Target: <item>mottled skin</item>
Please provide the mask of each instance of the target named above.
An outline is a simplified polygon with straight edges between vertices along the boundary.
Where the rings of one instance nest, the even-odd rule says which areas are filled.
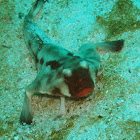
[[[61,114],[65,114],[65,104],[64,106],[65,99],[64,97],[66,96],[74,98],[78,98],[83,97],[89,95],[93,91],[96,80],[97,73],[100,71],[100,57],[95,48],[104,50],[117,51],[121,50],[124,42],[121,40],[110,42],[99,43],[93,44],[95,43],[91,43],[83,44],[79,49],[77,54],[73,53],[56,44],[52,41],[46,35],[34,22],[34,18],[39,11],[42,7],[45,2],[44,0],[37,0],[33,6],[28,14],[25,18],[24,23],[24,36],[26,44],[35,63],[38,73],[35,80],[27,86],[24,99],[23,106],[20,118],[21,123],[31,124],[33,118],[32,114],[31,99],[35,93],[46,94],[54,96],[60,96],[61,100],[61,109],[60,107]]]

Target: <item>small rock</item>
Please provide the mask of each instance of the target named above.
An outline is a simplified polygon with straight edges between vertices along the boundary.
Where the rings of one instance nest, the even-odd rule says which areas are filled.
[[[108,90],[106,90],[106,93],[108,93]]]
[[[15,140],[19,140],[19,136],[15,136],[14,139]]]

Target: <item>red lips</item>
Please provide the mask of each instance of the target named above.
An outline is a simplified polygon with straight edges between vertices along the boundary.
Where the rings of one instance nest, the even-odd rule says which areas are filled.
[[[86,88],[84,89],[77,94],[76,95],[77,98],[84,97],[90,94],[93,90],[93,88]]]

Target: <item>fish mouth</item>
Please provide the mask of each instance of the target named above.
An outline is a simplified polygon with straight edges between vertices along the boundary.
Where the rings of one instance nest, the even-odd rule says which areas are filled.
[[[85,97],[89,95],[89,94],[93,92],[93,88],[86,88],[82,90],[78,93],[77,93],[75,97],[78,98]]]
[[[74,71],[72,75],[71,77],[70,75],[70,77],[66,79],[66,84],[68,85],[71,96],[71,97],[75,98],[79,98],[88,96],[89,94],[93,92],[94,88],[94,83],[91,77],[89,72],[81,69],[77,69],[79,70]]]
[[[89,76],[88,78],[77,81],[77,84],[75,84],[75,89],[74,87],[75,91],[74,89],[73,94],[75,97],[75,98],[79,98],[88,96],[93,90],[93,84],[91,79],[90,78]]]

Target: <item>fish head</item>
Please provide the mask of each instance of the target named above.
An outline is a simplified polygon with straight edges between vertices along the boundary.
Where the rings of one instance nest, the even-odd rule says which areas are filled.
[[[94,87],[94,83],[91,76],[89,69],[88,63],[87,62],[80,59],[75,59],[75,63],[73,59],[73,62],[70,62],[74,64],[69,65],[67,68],[63,69],[64,80],[67,86],[68,86],[69,92],[70,93],[71,97],[75,98],[79,98],[88,96],[89,94],[93,92]]]

